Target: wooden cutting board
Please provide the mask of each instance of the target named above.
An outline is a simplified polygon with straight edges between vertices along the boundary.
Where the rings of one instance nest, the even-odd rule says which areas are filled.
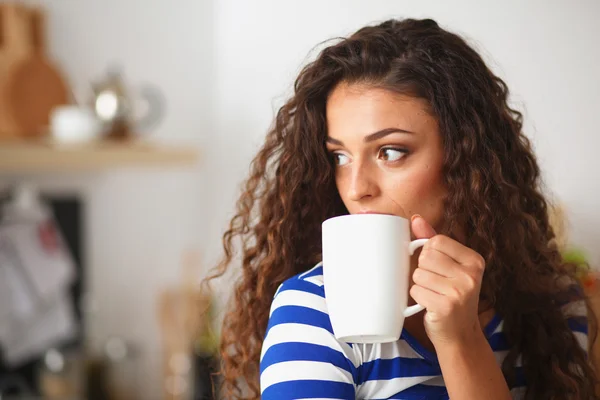
[[[19,129],[12,115],[7,94],[7,87],[14,68],[30,55],[32,50],[32,46],[30,38],[29,20],[29,9],[22,4],[10,3],[0,4],[0,139],[13,139],[19,136]]]
[[[45,30],[44,15],[40,9],[31,9],[29,15],[30,42],[32,46],[32,50],[29,56],[25,58],[13,68],[10,74],[6,90],[7,101],[9,106],[9,112],[14,120],[20,136],[28,138],[43,136],[47,130],[51,111],[57,106],[69,103],[69,90],[60,73],[46,57],[45,52],[44,34]]]

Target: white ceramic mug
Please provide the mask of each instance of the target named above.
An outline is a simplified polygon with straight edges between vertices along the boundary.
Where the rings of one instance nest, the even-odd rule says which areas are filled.
[[[405,318],[413,315],[424,309],[420,304],[407,307],[410,276],[410,257],[416,249],[424,245],[428,239],[410,240],[410,221],[398,216],[378,214],[356,214],[336,217],[324,221],[322,225],[322,240],[324,287],[327,307],[335,337],[341,341],[355,343],[379,343],[392,342],[399,339]]]
[[[99,122],[91,109],[74,105],[64,105],[54,108],[50,116],[49,125],[51,136],[55,144],[63,144],[84,143],[99,139],[101,131]]]

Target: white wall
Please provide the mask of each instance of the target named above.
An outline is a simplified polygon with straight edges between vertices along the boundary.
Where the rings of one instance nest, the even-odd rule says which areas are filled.
[[[548,185],[568,207],[573,229],[573,240],[587,249],[594,264],[600,265],[600,212],[595,203],[600,194],[600,163],[595,153],[600,144],[596,116],[600,108],[600,80],[597,75],[600,58],[600,47],[595,43],[600,37],[600,2],[595,0],[565,1],[413,1],[379,0],[362,1],[190,0],[45,0],[50,10],[50,49],[77,87],[103,72],[106,64],[114,60],[123,64],[128,78],[134,82],[151,81],[165,89],[169,104],[169,115],[154,136],[165,141],[185,141],[199,144],[204,152],[202,165],[196,171],[106,173],[87,176],[30,178],[54,190],[79,189],[89,198],[87,237],[89,273],[92,292],[102,300],[92,341],[99,343],[105,335],[116,333],[138,339],[146,351],[143,361],[144,399],[159,398],[160,357],[155,319],[155,293],[161,286],[178,278],[180,253],[190,246],[202,249],[206,264],[216,261],[220,253],[220,234],[232,211],[239,184],[248,171],[248,164],[261,142],[277,107],[281,105],[296,75],[312,48],[322,40],[350,33],[364,24],[392,17],[434,17],[444,26],[471,37],[512,89],[515,102],[526,109],[526,132],[534,139]]]
[[[596,155],[600,140],[596,118],[600,109],[600,47],[596,42],[600,37],[600,2],[593,0],[572,2],[562,1],[427,1],[324,1],[312,0],[300,2],[221,0],[216,2],[217,84],[217,124],[220,135],[231,135],[232,139],[239,140],[239,126],[244,126],[244,133],[250,136],[244,143],[258,143],[263,136],[275,108],[271,104],[282,105],[281,96],[288,89],[310,50],[318,43],[329,38],[350,33],[362,25],[392,17],[432,17],[444,26],[467,37],[484,55],[495,72],[505,79],[511,89],[513,101],[525,112],[525,131],[533,139],[544,172],[546,185],[568,207],[573,242],[585,248],[594,264],[600,265],[600,214],[596,201],[600,194],[600,160]]]
[[[88,174],[22,176],[18,178],[38,183],[42,188],[52,192],[78,192],[86,199],[86,238],[87,286],[97,303],[97,317],[88,324],[91,346],[97,348],[111,335],[121,335],[136,342],[142,349],[139,376],[144,400],[161,398],[161,361],[160,336],[157,320],[157,295],[161,289],[180,278],[182,254],[189,249],[203,249],[209,230],[204,228],[210,223],[214,184],[211,175],[211,143],[215,134],[212,128],[214,46],[211,2],[186,1],[176,8],[170,0],[101,0],[48,0],[41,2],[49,10],[48,33],[50,52],[77,92],[82,93],[91,81],[102,77],[108,65],[115,63],[122,65],[127,80],[133,85],[150,82],[164,90],[168,106],[167,116],[150,138],[165,142],[189,144],[200,148],[203,154],[198,168],[118,170]],[[14,177],[5,176],[0,179],[0,183],[15,181]]]

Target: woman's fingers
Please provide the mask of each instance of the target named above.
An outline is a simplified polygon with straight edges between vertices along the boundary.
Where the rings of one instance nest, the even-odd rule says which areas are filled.
[[[447,303],[444,296],[434,291],[416,284],[411,287],[410,292],[411,297],[415,300],[415,302],[426,308],[428,313],[432,312],[434,313],[438,313],[448,308]]]
[[[485,266],[485,262],[482,256],[473,250],[465,246],[451,238],[443,235],[436,235],[429,240],[423,247],[424,251],[428,249],[436,250],[445,254],[456,262],[470,269],[473,269],[479,272],[483,270]]]
[[[413,274],[413,281],[415,284],[423,287],[439,294],[444,295],[448,292],[450,287],[449,278],[440,275],[436,273],[423,268],[417,268]]]
[[[455,269],[459,266],[451,257],[434,248],[428,247],[421,252],[418,261],[418,267],[430,271],[447,278],[453,278],[460,272]]]

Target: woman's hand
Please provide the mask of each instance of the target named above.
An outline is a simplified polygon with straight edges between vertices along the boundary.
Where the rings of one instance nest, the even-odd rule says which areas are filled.
[[[437,235],[435,231],[424,218],[416,215],[411,220],[411,228],[414,235],[418,238],[431,238],[423,247],[418,260],[418,266],[413,274],[414,284],[410,290],[410,294],[415,301],[426,308],[424,323],[427,334],[434,346],[451,344],[468,345],[483,336],[478,317],[479,296],[485,264],[483,257],[471,249],[444,235]]]

